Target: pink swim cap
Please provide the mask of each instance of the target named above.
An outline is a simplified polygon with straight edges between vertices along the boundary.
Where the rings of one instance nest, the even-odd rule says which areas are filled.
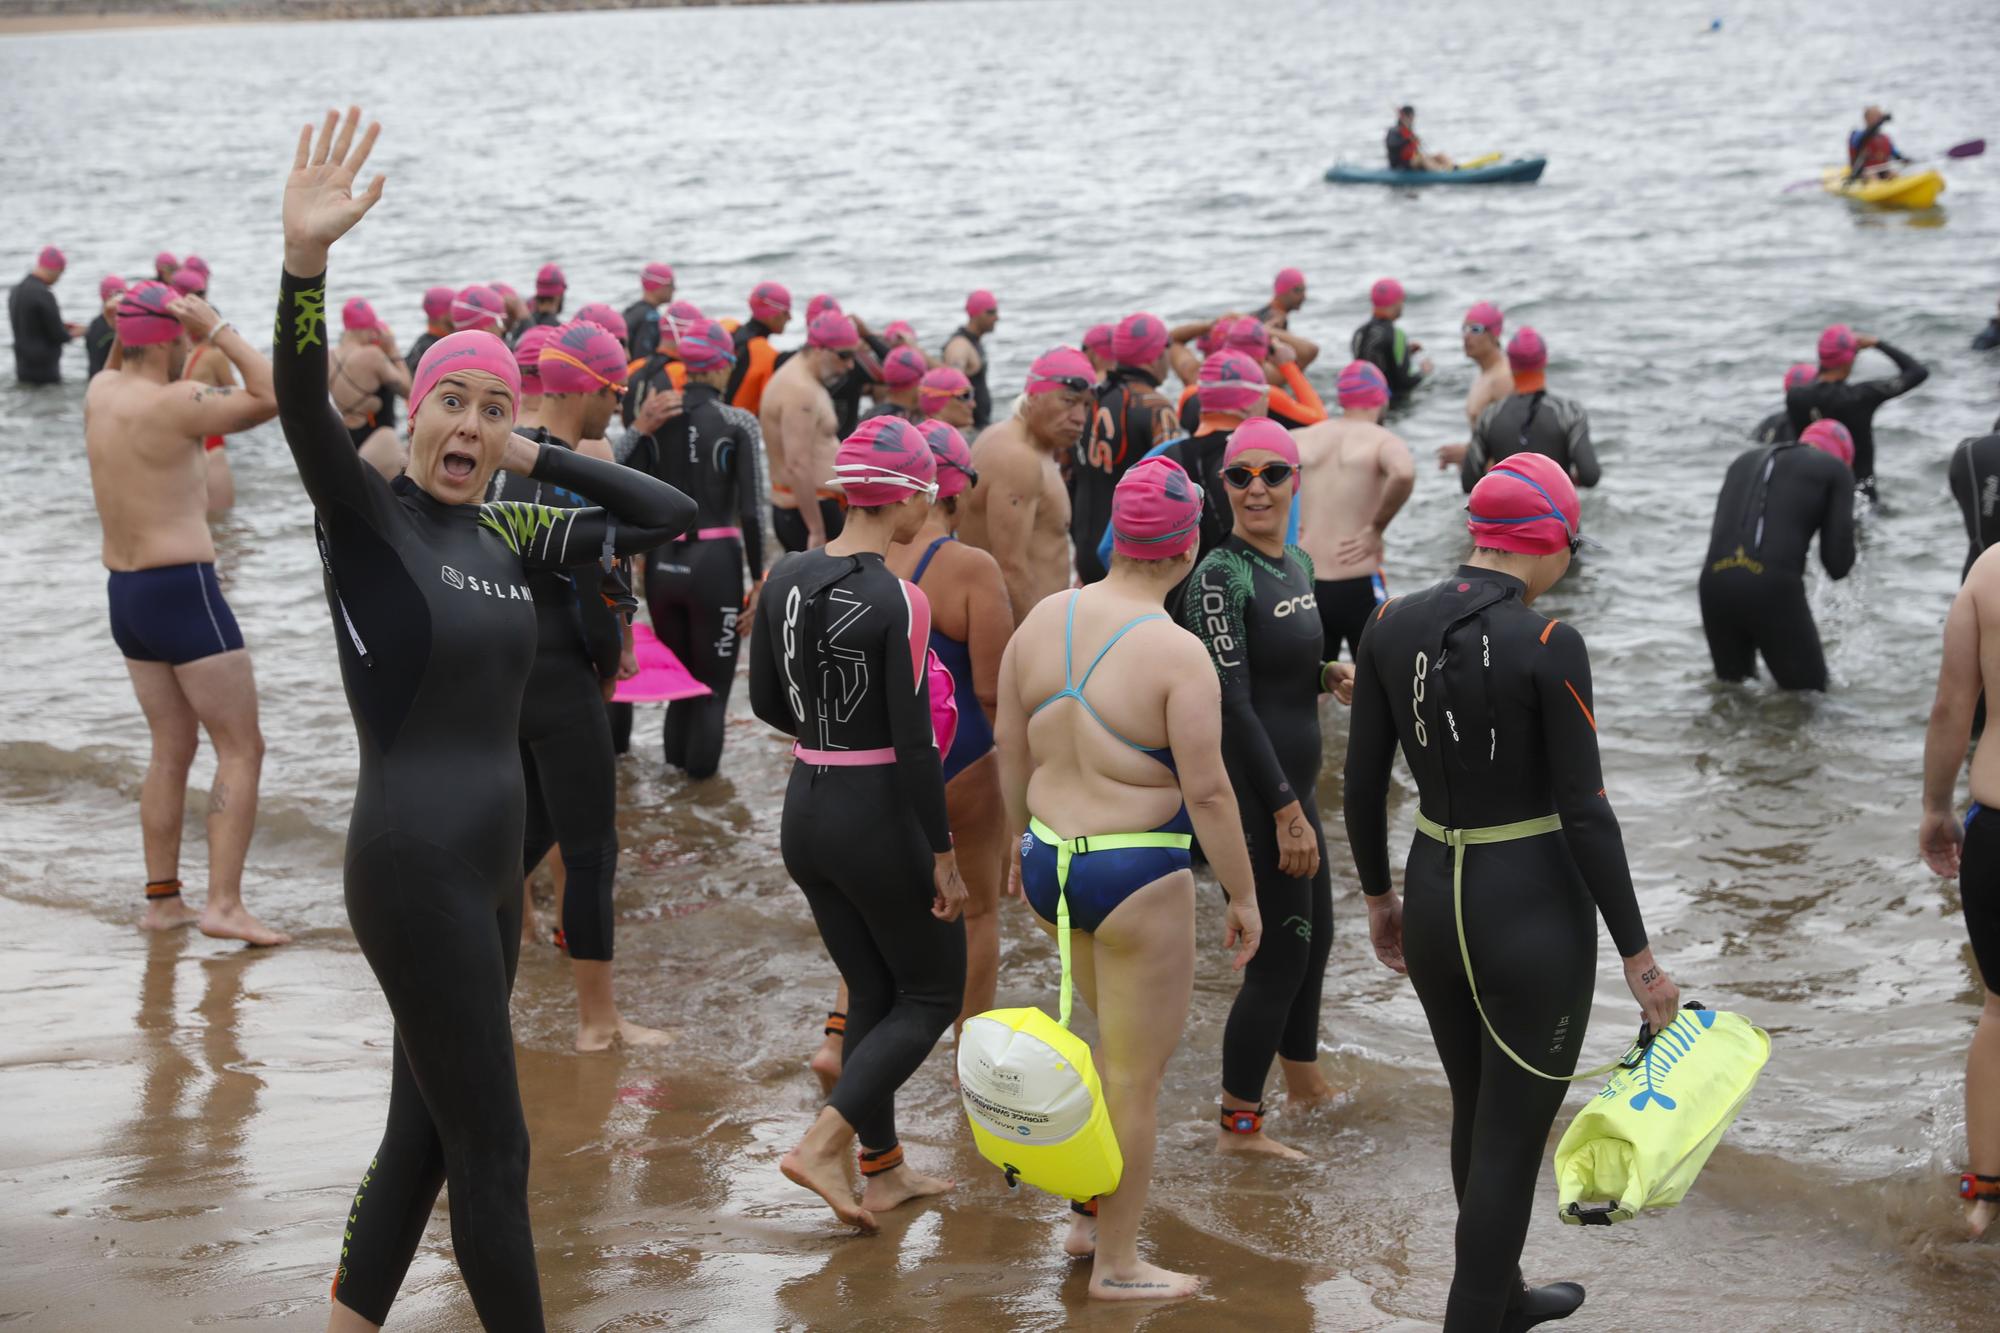
[[[1149,313],[1136,313],[1127,316],[1117,324],[1112,341],[1112,355],[1119,365],[1127,367],[1145,367],[1153,364],[1165,353],[1169,340],[1168,330],[1163,322]]]
[[[206,292],[208,275],[205,271],[196,269],[184,263],[174,273],[169,283],[177,293],[184,295],[201,295]]]
[[[853,320],[838,311],[825,311],[808,323],[807,346],[837,351],[854,348],[859,342],[859,333]]]
[[[422,310],[428,321],[436,321],[449,319],[455,294],[452,288],[440,285],[431,287],[426,290],[422,299]]]
[[[951,498],[977,483],[977,474],[973,467],[969,447],[958,429],[940,420],[929,420],[916,428],[931,450],[936,461],[939,498]]]
[[[379,327],[380,322],[372,306],[367,300],[358,297],[347,300],[342,309],[342,325],[345,330],[354,331],[371,330]]]
[[[1197,544],[1204,494],[1177,462],[1162,456],[1153,456],[1133,465],[1115,485],[1110,522],[1114,553],[1147,561],[1175,558]]]
[[[1405,293],[1402,284],[1394,278],[1385,278],[1375,281],[1370,290],[1371,304],[1376,311],[1386,311],[1405,301]]]
[[[210,267],[206,261],[197,254],[190,254],[181,262],[180,267],[192,269],[206,277],[210,274]]]
[[[1854,445],[1850,431],[1839,422],[1827,419],[1812,422],[1799,436],[1800,442],[1814,447],[1839,459],[1851,467],[1854,457]]]
[[[1287,267],[1280,270],[1273,282],[1273,295],[1283,295],[1294,290],[1303,289],[1306,285],[1306,280],[1302,271],[1294,267]]]
[[[1066,345],[1060,345],[1042,354],[1031,365],[1024,392],[1031,397],[1064,390],[1087,393],[1094,389],[1096,382],[1096,370],[1080,350]]]
[[[1344,409],[1366,410],[1386,406],[1390,396],[1386,381],[1380,370],[1371,362],[1356,360],[1344,367],[1338,377],[1336,389],[1339,405]]]
[[[843,313],[840,302],[831,295],[820,293],[809,298],[806,310],[806,317],[808,326],[821,314],[826,312]]]
[[[618,341],[599,326],[579,319],[559,328],[541,350],[539,360],[545,394],[587,394],[624,384],[627,378],[626,360]]]
[[[117,338],[126,346],[137,347],[156,345],[172,341],[182,333],[183,327],[179,320],[167,310],[167,305],[179,295],[165,283],[149,280],[132,285],[122,295],[115,313]]]
[[[156,254],[154,261],[156,272],[162,268],[170,270],[178,267],[180,262],[176,256],[170,252],[162,251]]]
[[[927,371],[921,379],[919,389],[919,409],[928,415],[941,411],[953,399],[970,391],[970,382],[963,373],[950,366],[938,366]]]
[[[1501,460],[1476,484],[1468,500],[1468,528],[1479,546],[1532,555],[1550,554],[1570,546],[1573,537],[1580,536],[1580,508],[1574,484],[1559,464],[1541,453],[1522,452]]]
[[[661,312],[659,338],[662,344],[677,343],[680,338],[705,320],[705,316],[693,302],[685,300],[674,300]]]
[[[443,378],[461,372],[481,372],[499,379],[510,393],[510,417],[518,412],[522,383],[515,356],[497,336],[485,331],[461,330],[441,338],[429,347],[420,361],[414,376],[409,401],[410,418],[413,422],[429,394]]]
[[[485,284],[479,284],[487,287],[507,301],[514,301],[519,299],[519,293],[507,283],[497,281]]]
[[[655,261],[643,266],[640,276],[642,290],[649,293],[658,289],[675,285],[675,271],[666,263]]]
[[[893,348],[887,356],[882,359],[882,381],[893,389],[904,389],[918,384],[930,368],[923,353],[914,347],[904,345]]]
[[[1223,330],[1222,346],[1244,353],[1260,363],[1268,357],[1271,343],[1269,332],[1264,324],[1253,317],[1246,316],[1227,324]]]
[[[965,304],[966,314],[974,316],[997,311],[997,299],[991,291],[979,288],[968,295]]]
[[[61,249],[52,245],[43,247],[38,255],[37,266],[59,273],[65,269],[67,264],[66,257]]]
[[[453,299],[449,314],[456,331],[492,332],[498,328],[505,314],[505,307],[501,295],[491,287],[475,284],[460,290]]]
[[[1212,354],[1203,362],[1198,377],[1197,392],[1200,408],[1203,412],[1246,414],[1256,409],[1268,393],[1268,383],[1258,362],[1242,352],[1225,348]]]
[[[788,315],[792,307],[791,294],[782,284],[772,281],[765,281],[757,284],[750,295],[749,306],[752,316],[766,322]]]
[[[1196,343],[1198,351],[1205,358],[1223,347],[1228,328],[1234,321],[1226,319],[1219,319],[1212,322],[1206,332],[1199,336]]]
[[[584,305],[577,311],[575,319],[593,324],[609,333],[623,345],[627,335],[626,325],[622,315],[604,302],[592,302]]]
[[[100,302],[107,301],[112,297],[126,291],[127,285],[119,275],[107,275],[100,280],[99,288]]]
[[[899,319],[888,324],[882,332],[882,338],[892,346],[906,344],[915,345],[918,338],[913,327],[908,321]]]
[[[1507,358],[1511,369],[1517,372],[1530,372],[1546,369],[1548,357],[1548,350],[1545,343],[1536,330],[1524,325],[1507,344]]]
[[[1086,354],[1108,359],[1115,359],[1113,349],[1115,330],[1111,324],[1097,324],[1088,329],[1083,338],[1081,345]]]
[[[1858,343],[1855,335],[1849,325],[1837,324],[1824,329],[1818,341],[1818,361],[1822,368],[1837,368],[1849,365],[1856,359]]]
[[[1796,363],[1786,370],[1783,382],[1784,389],[1788,391],[1792,388],[1812,382],[1817,377],[1818,367],[1811,363]]]
[[[536,325],[525,331],[515,345],[514,354],[524,394],[539,395],[544,393],[539,361],[541,351],[556,336],[556,329],[550,326]]]
[[[937,461],[924,437],[908,422],[894,416],[879,416],[866,421],[838,447],[833,472],[851,506],[870,507],[893,504],[914,494],[936,495]]]
[[[1267,451],[1275,454],[1283,461],[1296,468],[1301,464],[1296,442],[1290,431],[1279,423],[1267,417],[1247,419],[1230,434],[1224,453],[1224,464],[1232,463],[1242,454],[1253,451]]]
[[[697,317],[681,328],[676,341],[678,356],[692,373],[708,373],[734,365],[736,358],[735,344],[730,333],[720,322]]]
[[[1477,303],[1468,310],[1464,318],[1464,324],[1468,326],[1477,326],[1477,330],[1498,338],[1502,333],[1504,326],[1504,315],[1497,305],[1485,300]]]
[[[539,298],[560,296],[566,291],[567,283],[563,270],[556,263],[551,262],[543,265],[538,271],[534,285],[535,295]]]

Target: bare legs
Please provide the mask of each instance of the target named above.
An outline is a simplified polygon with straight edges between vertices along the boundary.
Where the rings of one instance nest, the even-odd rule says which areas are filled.
[[[1970,1171],[1982,1175],[2000,1175],[2000,997],[1989,989],[1968,1054],[1965,1095],[1966,1121]],[[1981,1238],[2000,1211],[2000,1206],[1991,1201],[1970,1202],[1965,1209],[1968,1230],[1974,1239]]]
[[[997,984],[999,941],[998,900],[1010,853],[999,781],[997,753],[990,753],[963,769],[947,786],[947,814],[969,896],[964,915],[968,957],[963,1005],[955,1028],[962,1028],[965,1019],[994,1007]]]

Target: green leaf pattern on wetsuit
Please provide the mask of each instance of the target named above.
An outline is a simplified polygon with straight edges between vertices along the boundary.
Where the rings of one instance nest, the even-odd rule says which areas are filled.
[[[312,345],[325,346],[325,290],[323,284],[317,287],[296,289],[292,294],[292,331],[295,354],[302,354]],[[281,301],[274,341],[281,341],[286,335],[284,324],[284,306]]]
[[[481,524],[499,535],[517,557],[537,535],[551,528],[564,516],[573,516],[577,511],[521,502],[497,501],[481,505]]]

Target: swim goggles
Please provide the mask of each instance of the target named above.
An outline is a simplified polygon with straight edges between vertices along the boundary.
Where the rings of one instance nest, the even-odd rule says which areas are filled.
[[[836,479],[846,488],[850,489],[856,485],[884,485],[900,487],[922,494],[933,501],[937,498],[938,487],[936,481],[925,482],[898,472],[865,463],[836,464],[834,471]]]
[[[1242,464],[1232,465],[1223,469],[1221,475],[1226,484],[1233,489],[1241,491],[1247,490],[1254,481],[1261,478],[1267,487],[1279,487],[1284,485],[1292,478],[1294,470],[1293,465],[1283,462],[1269,462],[1254,467]]]

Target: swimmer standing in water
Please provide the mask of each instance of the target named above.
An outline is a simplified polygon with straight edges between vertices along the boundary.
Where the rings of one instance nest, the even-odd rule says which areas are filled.
[[[400,474],[407,462],[407,448],[396,432],[395,399],[410,393],[412,373],[397,350],[393,336],[366,299],[356,298],[347,301],[342,310],[342,334],[331,358],[332,398],[361,457],[389,480]]]
[[[1385,530],[1407,501],[1414,484],[1414,465],[1406,444],[1379,423],[1390,399],[1386,383],[1373,363],[1354,361],[1344,368],[1336,385],[1341,417],[1294,432],[1299,458],[1299,542],[1312,562],[1316,603],[1328,660],[1338,660],[1344,647],[1352,661],[1365,627],[1387,595],[1383,560]]]

